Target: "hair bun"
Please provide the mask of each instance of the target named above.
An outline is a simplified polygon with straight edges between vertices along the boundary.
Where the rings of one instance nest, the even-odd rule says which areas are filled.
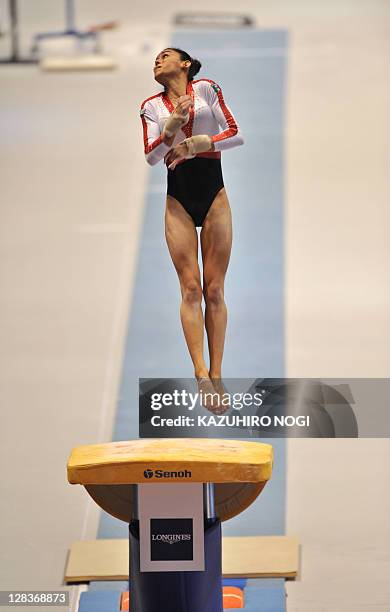
[[[192,80],[195,75],[199,72],[202,65],[200,61],[198,59],[192,58],[191,60],[191,64],[188,75],[189,80]]]

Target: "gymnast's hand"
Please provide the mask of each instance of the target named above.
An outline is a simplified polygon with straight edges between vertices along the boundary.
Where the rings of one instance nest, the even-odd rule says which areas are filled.
[[[214,150],[214,145],[209,135],[196,135],[186,139],[171,149],[165,157],[165,162],[169,170],[174,170],[177,164],[183,160],[193,158],[199,153],[201,153]]]
[[[185,122],[189,121],[188,120],[188,116],[190,108],[193,106],[193,102],[191,96],[187,95],[186,95],[178,97],[178,102],[176,106],[174,111],[177,115],[182,117]]]
[[[185,140],[171,149],[165,157],[165,162],[169,170],[174,170],[177,164],[181,161],[188,158],[188,149]]]
[[[166,144],[171,145],[175,135],[179,130],[182,127],[189,121],[189,110],[193,104],[191,97],[188,95],[178,97],[178,102],[172,114],[167,119],[162,134],[163,140]]]

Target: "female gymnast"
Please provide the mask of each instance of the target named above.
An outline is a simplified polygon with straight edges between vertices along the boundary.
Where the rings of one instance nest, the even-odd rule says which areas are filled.
[[[221,166],[221,151],[244,143],[236,122],[224,100],[221,89],[216,83],[208,79],[192,80],[202,65],[182,49],[166,48],[155,58],[154,79],[164,87],[164,91],[145,100],[141,107],[145,153],[148,163],[153,165],[164,158],[168,171],[168,180],[165,219],[165,232],[168,248],[179,279],[182,298],[180,314],[185,337],[198,382],[219,386],[227,320],[227,311],[224,299],[224,281],[229,262],[232,240],[231,212],[223,181]],[[198,262],[198,238],[196,227],[201,227],[200,243],[203,266],[203,290]],[[208,369],[203,354],[204,326],[207,334],[210,364]],[[205,301],[205,318],[202,311],[202,295]]]

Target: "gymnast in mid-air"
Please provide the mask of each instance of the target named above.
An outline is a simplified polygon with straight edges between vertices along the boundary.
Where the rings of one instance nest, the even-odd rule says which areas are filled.
[[[221,165],[221,151],[244,144],[233,114],[225,102],[220,86],[208,79],[193,80],[202,64],[180,48],[166,48],[156,56],[153,78],[165,88],[161,92],[145,100],[141,107],[145,153],[148,163],[153,165],[163,159],[168,171],[165,222],[165,232],[168,248],[179,279],[182,298],[180,313],[184,333],[198,383],[217,388],[220,384],[227,318],[227,311],[224,299],[224,282],[231,252],[232,238],[231,212],[223,180]],[[203,284],[198,263],[198,240],[197,227],[201,227],[200,243],[203,266]],[[204,356],[204,326],[207,334],[210,364],[208,369]],[[205,301],[205,314],[203,318],[202,297]]]

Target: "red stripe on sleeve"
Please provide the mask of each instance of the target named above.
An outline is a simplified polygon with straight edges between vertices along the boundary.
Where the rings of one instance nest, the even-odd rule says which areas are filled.
[[[144,148],[145,154],[149,153],[162,143],[162,137],[160,136],[148,146],[148,132],[147,123],[144,115],[141,115],[143,130]],[[141,105],[141,111],[147,102],[157,97],[162,96],[162,93],[159,93],[152,96],[143,101]]]
[[[236,123],[234,118],[227,107],[224,100],[223,95],[221,90],[218,90],[218,97],[219,103],[224,115],[229,127],[229,128],[220,133],[216,135],[212,136],[212,141],[217,142],[236,135],[238,131],[238,127]]]
[[[144,148],[145,154],[148,154],[153,150],[160,144],[163,142],[162,139],[161,135],[149,145],[148,144],[147,122],[144,116],[141,117],[142,121],[143,128]]]

